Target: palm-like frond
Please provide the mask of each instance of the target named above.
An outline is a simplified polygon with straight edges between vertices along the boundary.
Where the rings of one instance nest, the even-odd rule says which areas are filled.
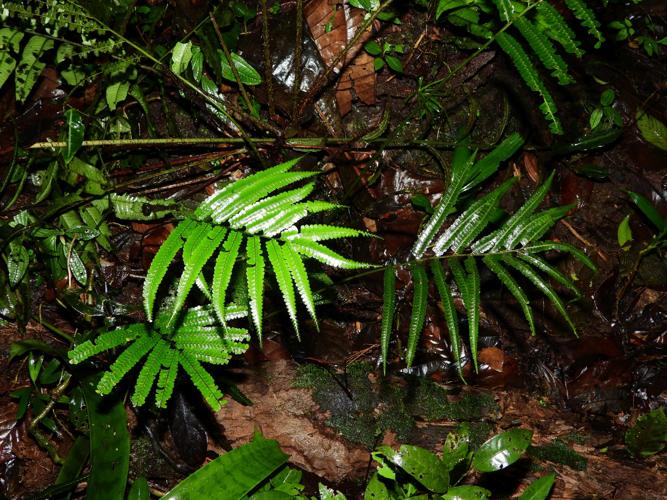
[[[246,273],[252,322],[261,341],[266,255],[294,328],[298,332],[296,296],[298,296],[316,325],[315,302],[304,260],[311,258],[329,266],[347,269],[360,269],[369,265],[343,257],[320,241],[368,235],[355,229],[320,224],[297,226],[308,215],[337,208],[335,204],[322,201],[304,201],[314,187],[313,181],[289,191],[279,191],[293,184],[314,177],[318,172],[291,172],[299,159],[295,159],[278,165],[235,182],[207,198],[195,211],[192,217],[181,222],[165,241],[156,255],[147,274],[144,290],[144,304],[147,316],[151,321],[158,290],[178,252],[182,249],[184,268],[178,283],[176,296],[169,322],[174,323],[183,309],[187,297],[195,281],[207,292],[205,264],[216,256],[210,291],[211,300],[220,321],[225,325],[225,304],[233,273],[240,258],[246,261]]]
[[[466,311],[468,327],[468,337],[474,368],[478,370],[477,349],[481,289],[479,265],[484,264],[512,294],[521,308],[531,332],[535,333],[534,319],[529,299],[520,281],[526,280],[546,296],[574,333],[575,327],[567,312],[564,302],[549,281],[554,281],[568,289],[578,297],[580,292],[571,280],[539,255],[548,251],[561,251],[569,253],[591,269],[596,267],[583,252],[566,243],[540,240],[544,235],[567,211],[568,206],[538,210],[549,190],[553,177],[553,173],[516,212],[507,218],[495,229],[491,230],[492,214],[497,210],[500,200],[512,185],[514,179],[509,179],[492,191],[472,202],[444,229],[447,216],[459,201],[466,177],[475,176],[480,164],[488,157],[494,158],[485,168],[495,170],[505,155],[491,154],[475,164],[471,153],[460,148],[454,154],[451,171],[451,181],[434,213],[418,236],[412,251],[413,258],[420,259],[428,250],[432,252],[430,272],[440,297],[440,303],[449,332],[452,352],[461,372],[460,360],[461,346],[456,309],[451,295],[454,284],[461,297]],[[413,307],[408,336],[408,347],[405,357],[409,367],[413,362],[419,337],[423,328],[428,289],[428,278],[425,266],[418,260],[413,260],[409,265],[414,285]],[[382,326],[382,357],[386,359],[395,305],[393,267],[385,270],[385,287]],[[450,280],[446,275],[440,259],[448,264]]]
[[[135,388],[131,398],[133,405],[140,406],[144,404],[156,381],[155,400],[157,407],[164,408],[171,396],[179,366],[184,369],[207,402],[216,410],[224,403],[221,392],[201,362],[222,365],[228,363],[232,355],[243,353],[248,348],[249,334],[246,329],[233,327],[221,328],[216,312],[210,307],[195,307],[187,311],[174,326],[171,322],[171,315],[166,313],[159,315],[153,324],[134,324],[103,333],[94,342],[89,340],[75,347],[69,354],[70,363],[77,364],[105,351],[130,343],[105,373],[98,384],[97,391],[105,396],[124,378],[127,373],[144,360],[135,384]],[[245,315],[245,308],[233,304],[227,306],[225,320],[230,321]]]
[[[512,23],[542,64],[558,81],[562,85],[573,83],[574,79],[569,75],[567,62],[561,57],[550,40],[555,40],[567,52],[581,58],[583,54],[575,35],[561,14],[546,0],[538,3],[533,22],[525,10],[530,6],[511,0],[492,0],[496,7],[500,20],[505,23]],[[503,51],[509,56],[520,75],[529,88],[538,94],[542,101],[540,109],[547,120],[553,133],[562,135],[563,129],[556,115],[557,109],[553,98],[529,56],[520,43],[510,34],[504,31],[496,34],[496,41]],[[585,0],[565,0],[567,6],[596,40],[595,48],[599,48],[604,39],[599,30],[599,23],[591,9],[586,5]]]

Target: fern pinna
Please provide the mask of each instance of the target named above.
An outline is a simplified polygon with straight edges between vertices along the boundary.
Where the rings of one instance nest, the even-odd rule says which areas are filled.
[[[531,333],[535,334],[535,325],[530,301],[516,277],[528,281],[547,297],[576,334],[575,327],[568,314],[562,299],[548,281],[556,281],[578,296],[579,292],[570,279],[546,261],[542,255],[550,251],[561,251],[569,253],[591,269],[595,269],[594,264],[583,252],[569,244],[541,239],[545,234],[571,207],[560,207],[536,211],[550,189],[553,173],[514,214],[508,217],[495,229],[490,229],[498,208],[499,202],[515,181],[511,178],[489,193],[473,201],[443,230],[448,215],[452,214],[463,193],[480,183],[496,170],[500,162],[510,157],[522,144],[522,138],[515,133],[480,161],[475,161],[475,154],[464,147],[459,147],[454,151],[448,187],[430,218],[418,236],[411,252],[413,259],[408,265],[413,279],[413,301],[405,358],[409,367],[414,360],[419,337],[424,327],[425,313],[428,298],[429,270],[439,295],[449,333],[451,348],[460,374],[462,373],[461,354],[462,341],[459,333],[458,316],[451,293],[454,288],[459,292],[466,312],[470,350],[474,368],[478,370],[477,343],[479,330],[480,284],[479,264],[483,263],[515,297],[528,323]],[[387,268],[385,272],[385,287],[381,342],[382,359],[386,367],[395,308],[395,290],[394,268]],[[447,263],[448,275],[442,264]]]
[[[248,331],[227,325],[230,320],[249,315],[260,342],[262,333],[263,300],[267,270],[272,271],[292,324],[298,336],[297,295],[316,325],[315,298],[304,261],[311,258],[329,266],[345,269],[367,268],[368,264],[345,258],[322,243],[328,240],[369,235],[356,229],[322,224],[298,225],[308,215],[337,208],[335,204],[323,201],[304,201],[314,188],[314,181],[290,190],[283,190],[288,186],[314,177],[319,172],[291,170],[299,160],[294,159],[232,183],[203,201],[191,216],[179,223],[162,245],[152,261],[145,280],[143,295],[148,324],[137,324],[102,334],[95,342],[87,341],[70,352],[70,361],[75,363],[128,342],[133,342],[115,361],[98,385],[98,391],[106,395],[142,358],[147,357],[138,378],[132,400],[135,405],[143,405],[157,375],[156,404],[162,407],[170,397],[178,366],[182,366],[211,406],[219,409],[222,394],[200,362],[226,364],[232,354],[243,353],[248,346]],[[154,318],[158,291],[180,251],[184,266],[176,285],[174,301],[165,312]],[[230,305],[227,301],[236,268],[243,270],[248,292],[248,304]],[[212,303],[209,307],[184,310],[187,297],[195,284]],[[215,257],[212,275],[205,265]]]
[[[181,315],[176,323],[170,325],[170,315],[165,313],[158,316],[153,324],[138,323],[104,332],[93,341],[88,340],[75,347],[69,354],[70,363],[77,364],[91,357],[126,344],[130,344],[115,360],[99,381],[97,391],[103,395],[109,394],[131,369],[145,359],[137,378],[131,400],[135,406],[143,405],[155,384],[155,403],[158,408],[164,408],[171,396],[179,367],[183,368],[209,405],[217,411],[224,403],[223,394],[208,371],[202,366],[201,362],[219,365],[227,364],[233,354],[241,354],[248,349],[249,334],[246,329],[228,327],[224,330],[220,328],[216,313],[209,307],[190,308],[185,314]],[[246,307],[228,304],[225,320],[229,321],[247,316]]]

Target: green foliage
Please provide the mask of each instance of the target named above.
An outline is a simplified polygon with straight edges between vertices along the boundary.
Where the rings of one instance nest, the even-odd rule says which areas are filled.
[[[381,446],[372,454],[373,458],[379,465],[376,473],[371,477],[365,492],[364,499],[436,498],[451,499],[490,499],[491,491],[476,485],[455,486],[469,471],[471,467],[480,472],[493,472],[506,468],[521,458],[530,444],[532,432],[524,429],[512,429],[491,438],[476,451],[472,451],[468,440],[464,434],[450,433],[443,446],[442,458],[427,450],[416,446],[402,445],[397,451],[388,446]],[[525,490],[523,498],[537,500],[547,499],[555,476],[549,475],[539,479]]]
[[[483,262],[516,299],[534,335],[536,329],[528,297],[517,278],[524,279],[531,283],[547,297],[575,334],[575,328],[559,295],[549,283],[550,278],[579,296],[573,281],[547,262],[541,255],[548,251],[563,251],[571,254],[591,269],[596,268],[588,257],[571,245],[542,239],[546,233],[571,207],[560,207],[536,211],[550,189],[553,173],[514,214],[508,217],[494,230],[491,225],[499,201],[512,185],[513,179],[506,181],[494,190],[474,201],[441,232],[447,218],[453,211],[467,187],[471,187],[482,181],[520,146],[521,138],[515,135],[507,139],[485,158],[476,162],[475,154],[460,146],[454,153],[448,187],[427,223],[419,234],[411,252],[414,259],[422,259],[427,250],[431,250],[433,257],[430,262],[431,273],[440,297],[454,355],[460,369],[460,341],[457,316],[450,294],[453,284],[458,290],[465,306],[469,328],[468,336],[473,364],[477,370],[477,343],[479,323],[480,290],[479,263]],[[406,357],[408,367],[413,363],[417,343],[422,329],[428,281],[424,264],[413,262],[410,266],[414,284],[413,303]],[[393,315],[393,303],[385,292],[384,313],[382,329],[384,350],[387,343],[386,337],[390,327],[387,323]],[[441,260],[446,261],[452,279],[447,280]]]
[[[298,333],[296,295],[300,298],[308,313],[317,325],[315,301],[304,259],[312,258],[326,265],[346,269],[362,269],[369,265],[343,257],[320,242],[333,239],[367,235],[362,230],[319,224],[296,227],[300,221],[311,214],[334,209],[337,205],[322,201],[303,201],[315,187],[312,181],[301,187],[271,195],[294,183],[313,177],[318,172],[289,172],[298,163],[297,159],[286,162],[233,183],[212,195],[199,205],[191,217],[180,223],[163,244],[155,257],[147,274],[144,289],[144,304],[147,316],[151,321],[158,290],[177,254],[182,248],[184,269],[178,282],[175,301],[167,324],[172,324],[178,317],[195,282],[212,298],[213,307],[221,322],[225,326],[225,301],[241,250],[245,249],[244,259],[249,263],[245,267],[250,299],[251,318],[260,340],[262,331],[262,296],[265,285],[266,254],[294,329]],[[204,266],[217,253],[210,288],[204,272]]]
[[[667,446],[667,420],[663,408],[659,408],[639,417],[635,425],[625,433],[625,443],[629,451],[637,457],[647,457],[660,452]]]
[[[128,372],[145,359],[136,381],[131,400],[136,407],[143,405],[155,384],[155,402],[157,407],[164,408],[172,393],[179,366],[184,370],[210,406],[217,410],[224,404],[222,393],[211,376],[201,364],[203,362],[219,365],[227,364],[232,355],[244,353],[248,346],[249,335],[246,329],[233,327],[221,328],[212,307],[198,307],[189,309],[176,324],[170,323],[172,317],[166,313],[158,316],[152,325],[140,323],[114,329],[100,334],[94,341],[86,340],[69,352],[70,363],[77,364],[99,354],[126,344],[130,344],[116,359],[97,384],[97,392],[103,395],[109,394],[120,382]],[[225,322],[244,317],[247,313],[244,307],[229,304],[226,309]]]
[[[528,451],[529,456],[537,459],[565,465],[575,470],[582,471],[586,470],[587,466],[587,459],[576,452],[566,443],[560,439],[554,439],[552,443],[535,447],[531,446]]]
[[[0,20],[15,27],[0,28],[0,89],[13,73],[15,77],[15,93],[17,101],[25,102],[47,63],[55,63],[60,67],[63,79],[70,85],[78,85],[83,79],[83,65],[88,57],[113,53],[117,57],[124,57],[122,42],[113,36],[107,28],[88,13],[86,9],[74,2],[63,0],[32,0],[25,2],[3,1]],[[29,38],[25,36],[29,31],[33,33]]]
[[[502,50],[509,56],[521,77],[529,88],[538,94],[542,102],[540,108],[554,134],[563,134],[564,130],[557,116],[557,107],[550,91],[530,57],[519,41],[504,29],[511,25],[517,30],[544,67],[556,78],[559,84],[566,85],[575,82],[568,72],[568,64],[559,54],[551,40],[555,41],[566,52],[580,58],[584,53],[572,29],[550,1],[544,0],[539,2],[504,0],[441,0],[437,3],[436,20],[445,15],[448,22],[457,26],[463,27],[473,36],[485,39],[495,39]],[[595,47],[599,48],[604,39],[599,29],[600,25],[595,16],[584,0],[566,0],[567,7],[596,40]],[[505,25],[502,29],[497,21]],[[495,10],[497,18],[493,15]]]

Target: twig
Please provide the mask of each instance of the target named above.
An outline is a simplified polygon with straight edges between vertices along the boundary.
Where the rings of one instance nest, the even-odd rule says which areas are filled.
[[[269,114],[272,118],[276,114],[273,90],[273,81],[270,46],[270,39],[268,21],[269,12],[267,6],[267,0],[262,0],[262,38],[263,46],[264,68],[264,75],[267,91],[267,95],[269,111]]]

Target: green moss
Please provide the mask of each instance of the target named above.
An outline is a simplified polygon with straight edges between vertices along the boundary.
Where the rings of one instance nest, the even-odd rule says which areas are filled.
[[[587,460],[582,456],[570,448],[566,443],[559,439],[555,439],[552,443],[547,445],[534,447],[529,447],[527,451],[528,455],[539,460],[548,461],[555,463],[566,465],[576,470],[582,471],[586,469],[587,465]]]
[[[294,386],[312,389],[315,402],[325,411],[329,412],[330,417],[327,423],[350,441],[372,448],[379,437],[388,430],[393,431],[401,441],[408,441],[412,438],[415,427],[415,417],[429,421],[438,420],[470,421],[481,420],[497,407],[492,397],[486,394],[466,393],[456,401],[449,401],[447,393],[443,388],[427,379],[416,379],[408,384],[398,384],[382,379],[377,383],[372,380],[373,366],[366,362],[349,364],[345,373],[334,374],[316,365],[303,365],[299,367]],[[491,430],[491,425],[471,423],[469,427],[473,443],[484,440]]]
[[[489,437],[493,430],[493,426],[487,422],[482,421],[480,422],[465,422],[459,425],[456,432],[468,438],[470,449],[475,450],[481,446]]]

